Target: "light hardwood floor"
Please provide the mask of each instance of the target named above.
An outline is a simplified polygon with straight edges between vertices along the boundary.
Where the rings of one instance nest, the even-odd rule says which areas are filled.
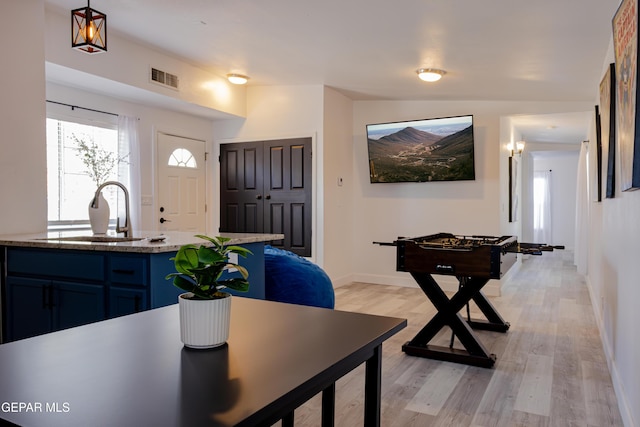
[[[353,283],[336,289],[336,309],[407,318],[409,326],[383,344],[382,425],[386,427],[431,426],[623,426],[594,317],[586,284],[573,265],[573,254],[568,251],[555,251],[526,259],[517,273],[505,280],[501,297],[489,298],[500,314],[512,326],[507,333],[476,331],[486,348],[498,357],[493,370],[408,356],[401,351],[401,345],[412,338],[434,314],[435,310],[420,289],[358,283]],[[336,426],[352,427],[363,424],[363,400],[364,368],[360,367],[336,383]],[[316,396],[295,412],[295,426],[320,426],[320,397]],[[439,345],[448,345],[451,332],[445,331],[437,337]],[[471,306],[472,317],[483,317]]]

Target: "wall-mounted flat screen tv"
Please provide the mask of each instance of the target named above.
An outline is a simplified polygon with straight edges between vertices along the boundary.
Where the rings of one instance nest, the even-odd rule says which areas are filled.
[[[461,116],[376,124],[370,124],[366,126],[370,176],[370,183],[416,182],[475,180],[473,115]]]

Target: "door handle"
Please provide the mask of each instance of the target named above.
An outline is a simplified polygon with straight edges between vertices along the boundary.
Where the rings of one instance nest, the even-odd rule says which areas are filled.
[[[160,218],[159,222],[162,224],[166,222],[171,222],[171,220],[163,219],[165,218]]]
[[[257,200],[261,200],[262,199],[262,195],[257,195],[256,198]]]
[[[268,195],[265,197],[267,200],[271,199],[271,197],[272,196]]]

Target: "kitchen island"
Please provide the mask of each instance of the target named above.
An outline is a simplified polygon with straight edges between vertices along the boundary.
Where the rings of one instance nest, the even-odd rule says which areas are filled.
[[[140,232],[132,239],[122,239],[114,235],[94,237],[75,233],[50,232],[38,234],[0,236],[2,267],[2,342],[16,340],[176,303],[180,290],[164,277],[175,270],[171,259],[182,244],[207,244],[190,232]],[[283,239],[282,234],[219,233],[230,238],[229,244],[240,245],[252,251],[252,255],[237,261],[249,271],[250,291],[239,295],[261,299],[265,297],[263,243]]]

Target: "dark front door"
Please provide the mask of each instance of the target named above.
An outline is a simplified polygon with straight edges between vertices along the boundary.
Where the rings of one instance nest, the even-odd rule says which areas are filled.
[[[220,165],[220,231],[235,232],[263,232],[263,148],[261,143],[241,143],[237,144],[221,144]]]
[[[285,235],[285,240],[273,242],[273,246],[277,246],[303,256],[311,256],[311,138],[291,139],[243,143],[221,144],[220,169],[221,176],[220,231],[231,232],[247,232],[280,233]]]

